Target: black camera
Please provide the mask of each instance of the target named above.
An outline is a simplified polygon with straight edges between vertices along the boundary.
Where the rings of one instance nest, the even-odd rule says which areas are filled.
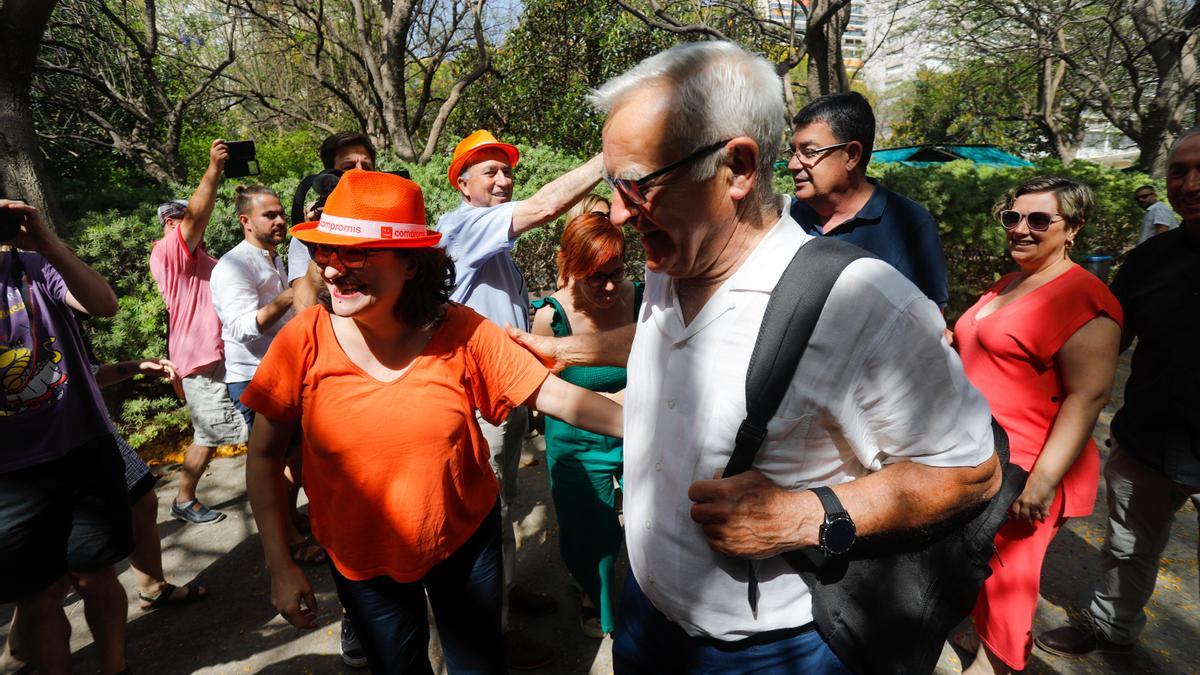
[[[9,208],[0,208],[0,243],[4,243],[12,241],[20,232],[25,217],[23,213]]]
[[[256,155],[256,147],[253,139],[243,141],[231,141],[226,143],[229,154],[225,164],[224,171],[225,176],[231,178],[237,178],[255,175],[260,173]]]
[[[318,220],[327,199],[339,182],[344,171],[340,169],[327,169],[322,172],[305,177],[298,185],[292,200],[291,219],[292,224],[308,221],[308,214],[315,212]],[[404,169],[382,172],[410,179],[410,173]],[[309,192],[315,193],[317,198],[313,203],[306,205],[306,200]]]

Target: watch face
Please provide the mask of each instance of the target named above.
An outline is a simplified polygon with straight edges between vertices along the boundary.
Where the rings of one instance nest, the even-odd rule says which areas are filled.
[[[856,529],[852,521],[848,518],[835,518],[825,524],[822,539],[822,545],[830,554],[844,554],[849,550],[856,540]]]

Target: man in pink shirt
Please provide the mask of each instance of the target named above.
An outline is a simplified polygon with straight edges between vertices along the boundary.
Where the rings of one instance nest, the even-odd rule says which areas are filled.
[[[163,227],[163,238],[155,243],[150,256],[151,270],[169,312],[168,337],[169,356],[177,367],[194,429],[193,443],[188,449],[181,473],[179,490],[172,507],[172,515],[178,519],[197,524],[214,523],[224,518],[224,514],[208,508],[195,497],[196,486],[218,445],[245,443],[249,434],[243,418],[234,407],[224,383],[224,357],[220,323],[212,302],[210,278],[217,261],[205,250],[203,241],[228,152],[225,142],[219,139],[212,142],[209,165],[190,201],[173,201],[160,205],[158,215]]]

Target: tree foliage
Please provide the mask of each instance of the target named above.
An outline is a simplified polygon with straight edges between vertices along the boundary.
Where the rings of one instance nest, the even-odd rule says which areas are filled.
[[[986,63],[972,61],[945,73],[922,68],[915,80],[905,85],[903,94],[891,115],[899,120],[889,141],[889,145],[957,144],[991,144],[1021,155],[1050,153],[1054,152],[1047,139],[1024,113],[1022,95],[1027,89],[1014,82],[1011,71],[1001,71]]]
[[[487,72],[491,57],[486,33],[485,0],[386,0],[378,3],[365,0],[271,0],[227,0],[250,21],[254,34],[272,44],[237,70],[236,85],[264,109],[331,133],[339,130],[326,115],[331,108],[370,136],[378,147],[389,148],[404,161],[422,164],[433,158],[448,119],[468,88]],[[451,66],[461,60],[473,64],[449,74]],[[287,77],[278,78],[280,64],[291,67]],[[293,86],[297,80],[306,80],[306,86],[297,91]],[[307,99],[320,92],[316,105]]]
[[[1033,105],[1028,107],[1030,119],[1036,122],[1063,159],[1069,159],[1083,134],[1078,113],[1086,108],[1100,112],[1113,125],[1139,145],[1141,170],[1162,176],[1170,143],[1185,129],[1196,122],[1197,96],[1200,91],[1200,4],[1193,1],[1167,0],[1114,0],[1108,3],[1074,0],[938,0],[935,11],[943,18],[962,51],[999,69],[1010,68],[1013,63],[1028,63],[1033,75]]]
[[[219,16],[178,12],[166,16],[156,0],[133,3],[110,0],[62,0],[53,14],[37,62],[37,77],[33,80],[34,102],[40,117],[39,131],[51,151],[73,152],[78,145],[92,145],[121,154],[162,186],[186,179],[179,149],[186,127],[210,116],[217,89],[212,86],[236,58],[230,20]]]
[[[584,157],[599,151],[602,120],[585,101],[588,92],[649,56],[670,46],[675,38],[649,28],[608,0],[533,0],[525,4],[520,22],[494,53],[491,73],[466,95],[451,124],[457,138],[482,127],[508,140],[547,145]]]
[[[850,20],[851,0],[782,0],[778,3],[756,0],[718,0],[698,3],[687,0],[614,0],[626,11],[651,27],[669,34],[694,39],[711,39],[735,42],[752,51],[762,53],[773,62],[783,82],[789,115],[797,111],[796,98],[812,98],[831,93],[848,91],[852,88],[843,57],[842,38]],[[806,63],[806,77],[800,82],[793,81],[792,70]]]

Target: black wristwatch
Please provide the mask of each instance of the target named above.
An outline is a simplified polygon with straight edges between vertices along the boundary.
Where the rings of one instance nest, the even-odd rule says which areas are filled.
[[[819,530],[819,542],[822,553],[827,556],[837,556],[846,554],[855,543],[857,537],[855,524],[831,488],[827,487],[817,487],[811,489],[820,500],[825,512],[825,518]]]

